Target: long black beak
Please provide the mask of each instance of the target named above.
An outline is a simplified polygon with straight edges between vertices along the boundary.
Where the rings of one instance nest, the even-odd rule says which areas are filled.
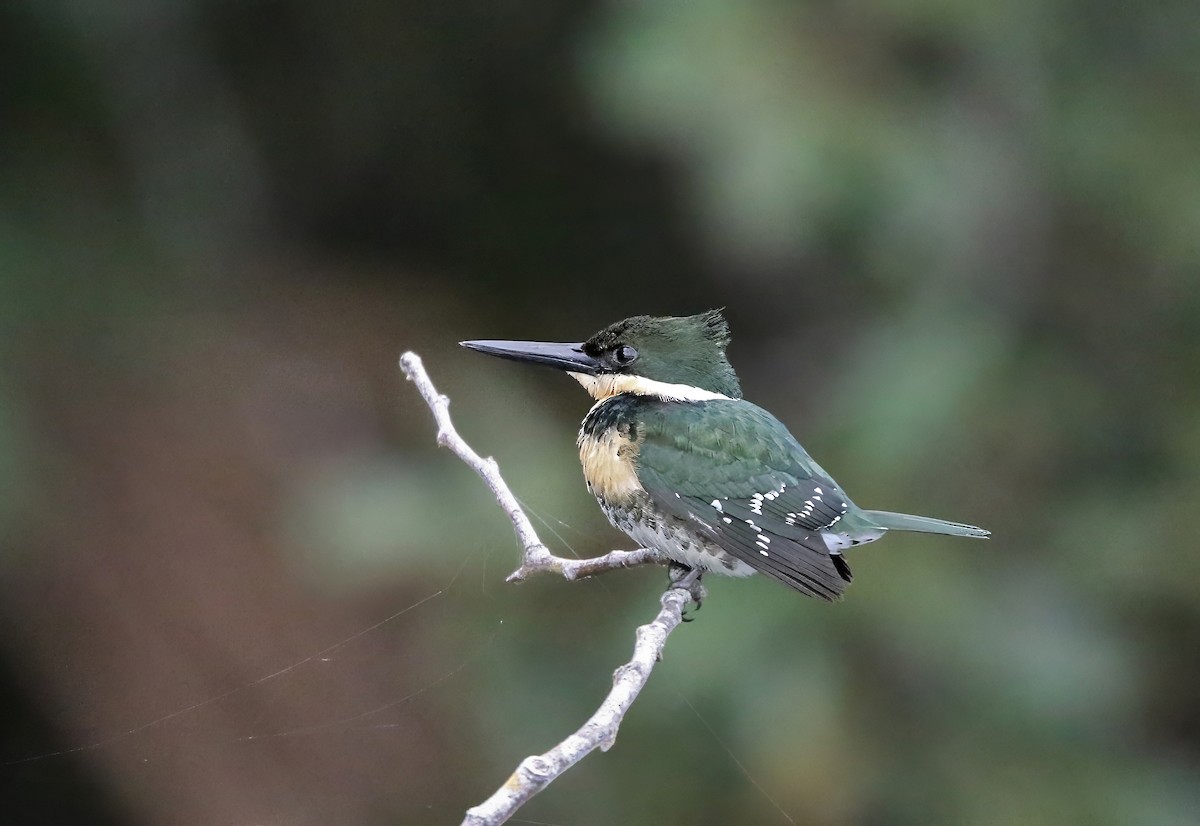
[[[460,341],[461,346],[498,357],[518,361],[549,366],[572,372],[594,375],[598,373],[602,367],[601,363],[584,352],[582,343],[558,343],[527,341],[487,340]]]

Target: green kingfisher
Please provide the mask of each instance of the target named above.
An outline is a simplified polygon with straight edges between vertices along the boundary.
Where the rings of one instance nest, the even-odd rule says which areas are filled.
[[[773,414],[743,399],[739,381],[726,355],[730,330],[720,310],[684,317],[635,316],[612,324],[581,343],[492,340],[463,341],[462,346],[498,357],[560,368],[580,383],[596,401],[584,419],[577,440],[587,488],[595,496],[609,521],[643,547],[653,548],[693,572],[693,582],[705,571],[743,577],[759,571],[805,594],[831,601],[841,597],[852,576],[843,552],[896,529],[986,539],[989,530],[921,516],[862,509],[854,503]]]

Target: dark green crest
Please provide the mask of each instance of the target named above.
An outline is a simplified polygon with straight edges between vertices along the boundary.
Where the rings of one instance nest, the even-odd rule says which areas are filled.
[[[720,310],[711,310],[694,316],[678,317],[635,316],[615,323],[598,332],[582,344],[582,349],[587,355],[606,365],[605,371],[640,376],[659,382],[687,385],[741,399],[741,389],[735,372],[727,359],[725,351],[730,339],[729,328]]]

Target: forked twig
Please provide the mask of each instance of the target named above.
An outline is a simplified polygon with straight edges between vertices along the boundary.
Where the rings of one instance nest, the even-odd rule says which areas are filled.
[[[438,427],[437,441],[440,446],[447,447],[478,474],[494,494],[498,503],[509,518],[523,547],[522,564],[506,578],[510,582],[521,581],[533,573],[545,572],[559,574],[570,581],[609,571],[647,564],[665,565],[670,561],[653,549],[618,550],[590,559],[569,559],[554,555],[540,540],[532,524],[501,476],[495,459],[481,457],[459,435],[449,416],[449,399],[437,391],[425,370],[419,356],[407,351],[400,357],[400,365],[409,380],[413,382],[433,412]]]
[[[521,806],[594,749],[607,751],[613,744],[624,716],[645,685],[656,662],[660,660],[668,635],[682,622],[682,613],[692,596],[686,587],[671,587],[660,597],[661,608],[654,620],[638,628],[632,659],[615,670],[612,691],[580,729],[543,754],[525,758],[504,784],[489,799],[467,811],[463,826],[494,826],[510,819]],[[653,549],[617,550],[593,559],[567,559],[554,555],[539,539],[533,526],[504,481],[494,459],[481,457],[458,435],[448,413],[449,399],[438,393],[416,353],[406,352],[400,357],[400,365],[409,380],[413,382],[433,412],[438,428],[437,443],[450,449],[483,479],[512,523],[523,548],[521,564],[506,580],[519,582],[533,573],[548,572],[573,580],[608,571],[645,564],[666,564],[669,560]]]

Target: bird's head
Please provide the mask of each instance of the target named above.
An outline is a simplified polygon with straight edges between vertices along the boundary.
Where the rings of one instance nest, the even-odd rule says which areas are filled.
[[[580,343],[555,343],[524,341],[478,340],[461,342],[462,346],[503,358],[556,367],[572,375],[598,400],[620,393],[634,393],[681,399],[741,398],[741,391],[737,376],[724,354],[730,338],[727,322],[718,309],[696,315],[683,317],[636,316],[612,324]]]

